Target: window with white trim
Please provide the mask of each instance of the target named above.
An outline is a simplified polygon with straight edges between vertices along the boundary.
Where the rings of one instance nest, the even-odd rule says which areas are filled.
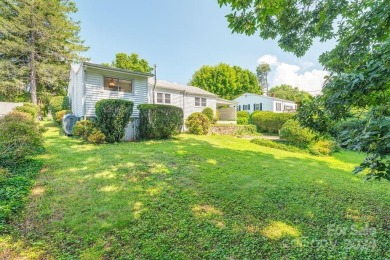
[[[250,110],[250,104],[246,105],[243,105],[243,110]]]
[[[207,100],[208,99],[204,98],[195,97],[195,106],[201,107],[199,106],[206,107],[207,105]]]
[[[162,104],[171,104],[171,94],[165,93],[157,93],[157,103]]]

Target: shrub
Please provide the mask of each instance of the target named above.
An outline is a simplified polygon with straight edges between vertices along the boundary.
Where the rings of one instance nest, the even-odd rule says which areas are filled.
[[[100,130],[95,128],[87,138],[88,141],[93,144],[103,144],[105,141],[105,135]]]
[[[340,145],[341,146],[347,148],[351,148],[348,146],[353,146],[354,144],[349,142],[350,140],[359,135],[363,132],[365,127],[366,121],[365,119],[351,118],[353,119],[349,119],[338,122],[334,125],[330,131],[331,136],[335,138],[336,140]]]
[[[37,118],[39,110],[39,108],[38,106],[31,103],[24,103],[23,106],[16,107],[14,110],[14,111],[21,112],[31,115],[33,119]]]
[[[243,125],[247,125],[249,122],[250,115],[249,112],[245,111],[238,111],[237,114],[237,124]]]
[[[268,111],[257,111],[252,114],[251,119],[252,123],[256,125],[259,132],[277,133],[281,129],[285,122],[293,118],[295,114],[289,113],[276,113]]]
[[[147,104],[142,104],[138,106],[140,114],[139,134],[140,138],[147,139],[161,139],[168,138],[174,135],[178,135],[180,133],[183,126],[183,110],[178,107],[169,105]]]
[[[330,155],[339,149],[335,141],[331,140],[320,140],[318,141],[313,143],[309,146],[309,150],[312,154],[317,155]]]
[[[252,135],[257,133],[257,130],[255,125],[240,125],[240,127],[239,125],[235,134],[238,135]]]
[[[1,184],[7,180],[10,176],[10,174],[8,170],[9,169],[3,168],[0,167],[0,187],[1,185]]]
[[[203,109],[202,113],[208,118],[210,122],[214,122],[214,113],[212,108],[206,107],[207,108]]]
[[[128,100],[106,99],[97,102],[95,108],[96,108],[97,124],[98,128],[104,133],[106,137],[106,141],[110,143],[122,141],[121,140],[124,136],[126,127],[130,121],[133,110],[133,102]]]
[[[204,135],[208,133],[210,126],[210,122],[208,118],[203,114],[198,112],[194,113],[192,113],[186,120],[185,124],[188,129],[188,132],[194,134],[201,135],[203,134]]]
[[[0,119],[0,165],[5,166],[11,164],[16,164],[27,156],[35,154],[41,150],[43,143],[42,130],[34,119],[28,114],[20,112],[11,112]]]
[[[298,146],[306,147],[313,140],[315,136],[309,129],[301,126],[298,121],[290,119],[283,126],[280,131],[280,137],[285,140],[289,142]]]
[[[73,113],[72,112],[71,110],[62,110],[55,113],[55,120],[58,124],[62,124],[62,120],[64,115],[69,114]]]
[[[62,110],[70,110],[69,99],[67,96],[54,96],[56,97],[52,97],[49,103],[49,108],[54,116],[55,113]]]
[[[267,147],[283,150],[293,152],[302,152],[306,150],[304,150],[298,147],[292,145],[286,144],[280,141],[263,139],[262,138],[258,138],[256,139],[252,139],[251,142],[252,143]]]
[[[88,139],[88,138],[96,128],[96,124],[89,120],[83,120],[76,122],[76,123],[73,128],[73,135],[76,136],[77,136],[87,141]]]

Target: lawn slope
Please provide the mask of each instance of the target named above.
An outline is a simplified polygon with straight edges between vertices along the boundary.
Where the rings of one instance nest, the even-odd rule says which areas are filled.
[[[390,184],[386,182],[364,182],[362,176],[351,175],[351,170],[362,159],[362,155],[349,152],[339,153],[332,157],[317,157],[306,154],[288,152],[252,144],[247,140],[223,136],[202,136],[182,135],[174,140],[113,144],[97,146],[83,144],[78,140],[61,136],[58,129],[46,123],[49,128],[45,135],[47,153],[38,158],[46,164],[30,196],[30,202],[24,213],[14,220],[14,232],[0,238],[0,258],[68,258],[96,259],[103,258],[141,259],[150,258],[181,259],[192,258],[271,259],[288,258],[379,259],[389,257],[389,238]]]

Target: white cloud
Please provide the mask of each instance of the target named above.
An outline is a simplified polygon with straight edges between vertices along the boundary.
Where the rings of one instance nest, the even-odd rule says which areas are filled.
[[[269,54],[268,54],[266,55],[265,55],[261,57],[257,60],[257,63],[261,64],[262,63],[266,63],[272,66],[278,64],[278,60],[277,57]]]
[[[258,63],[268,63],[273,67],[271,77],[269,82],[271,87],[283,84],[288,84],[297,87],[301,90],[309,91],[312,94],[319,94],[321,90],[324,81],[324,77],[329,74],[326,71],[315,69],[304,71],[303,70],[307,69],[314,66],[314,63],[309,61],[299,61],[300,66],[286,63],[279,61],[276,56],[270,55],[268,54],[263,56],[258,59]]]

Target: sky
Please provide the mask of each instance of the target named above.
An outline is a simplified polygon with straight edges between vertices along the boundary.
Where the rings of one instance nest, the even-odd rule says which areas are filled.
[[[270,63],[272,71],[269,76],[269,83],[270,87],[282,84],[289,84],[302,90],[306,90],[313,94],[318,94],[322,88],[323,78],[326,74],[318,60],[319,55],[325,51],[332,49],[335,43],[331,42],[322,43],[316,42],[302,58],[298,59],[291,53],[283,52],[277,44],[277,40],[263,40],[257,36],[249,36],[237,34],[232,34],[225,17],[231,10],[227,7],[219,7],[217,0],[126,0],[75,0],[78,10],[73,19],[80,22],[81,29],[80,36],[90,48],[84,55],[94,63],[111,62],[117,52],[136,53],[148,61],[150,65],[157,64],[157,78],[183,84],[187,84],[195,71],[203,65],[216,65],[221,62],[242,67],[255,72],[258,64],[263,62]]]

